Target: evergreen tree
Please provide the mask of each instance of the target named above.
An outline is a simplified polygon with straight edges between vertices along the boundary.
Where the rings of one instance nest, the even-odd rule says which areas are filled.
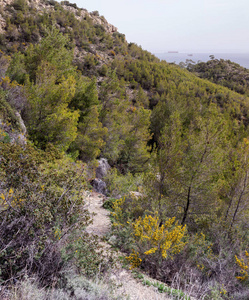
[[[220,185],[219,178],[221,178],[224,171],[225,145],[228,145],[226,138],[228,130],[228,126],[226,121],[223,116],[219,113],[215,105],[211,105],[202,117],[200,115],[192,119],[190,123],[185,123],[178,111],[172,113],[166,125],[162,131],[159,141],[159,148],[157,156],[157,166],[158,175],[154,180],[157,193],[157,206],[162,218],[164,212],[171,216],[178,216],[183,225],[190,220],[195,223],[200,216],[212,214],[218,204],[218,193]]]
[[[79,116],[78,111],[72,111],[67,107],[73,97],[75,92],[75,79],[71,76],[66,79],[62,79],[58,85],[55,68],[51,65],[45,62],[38,68],[36,76],[36,84],[27,81],[26,90],[28,98],[28,103],[24,113],[24,119],[26,122],[29,134],[32,140],[40,147],[44,149],[48,143],[52,143],[57,146],[62,150],[67,150],[71,143],[75,140],[77,133],[77,123]]]

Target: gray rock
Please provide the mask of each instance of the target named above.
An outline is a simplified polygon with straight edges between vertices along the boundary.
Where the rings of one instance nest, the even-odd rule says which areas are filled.
[[[142,193],[134,191],[131,191],[129,192],[132,197],[136,199],[144,197],[144,195]]]
[[[0,128],[7,136],[10,143],[18,144],[24,146],[27,144],[26,133],[27,131],[24,123],[19,113],[16,112],[16,115],[18,119],[19,123],[19,129],[14,129],[12,125],[10,124],[6,124],[6,122],[4,120],[0,119]]]
[[[15,112],[15,114],[18,119],[21,131],[25,137],[26,133],[27,135],[27,130],[23,120],[19,112]]]
[[[92,185],[94,190],[99,193],[106,195],[107,192],[106,187],[106,183],[102,180],[98,178],[96,178],[91,181],[91,185]]]
[[[117,241],[117,236],[113,235],[109,238],[108,242],[112,245],[115,245]]]
[[[107,159],[103,158],[102,157],[99,161],[98,159],[99,165],[96,170],[96,178],[101,179],[107,175],[109,169],[111,168],[109,164],[108,163]]]

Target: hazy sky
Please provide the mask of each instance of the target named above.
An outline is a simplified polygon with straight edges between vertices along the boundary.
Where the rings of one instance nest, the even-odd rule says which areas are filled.
[[[154,53],[171,51],[190,52],[245,52],[249,53],[249,0],[70,0],[70,2],[75,3],[81,8],[85,8],[89,11],[99,10],[97,11],[106,18],[108,22],[116,26],[120,32],[125,34],[128,42],[133,42]]]

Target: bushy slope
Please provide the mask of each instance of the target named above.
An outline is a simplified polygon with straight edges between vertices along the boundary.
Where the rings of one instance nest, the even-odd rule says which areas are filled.
[[[188,69],[189,70],[194,73],[201,78],[207,79],[217,84],[222,85],[238,93],[249,96],[249,70],[240,66],[240,65],[232,62],[228,60],[219,59],[214,59],[204,63],[199,63],[195,65],[189,64]]]
[[[87,188],[85,181],[92,179],[97,157],[107,157],[113,169],[106,179],[110,195],[119,198],[128,193],[125,199],[107,202],[114,212],[116,244],[129,253],[128,259],[132,262],[141,262],[141,266],[153,275],[166,282],[172,282],[181,266],[181,281],[191,271],[204,290],[208,290],[211,298],[216,292],[228,298],[248,285],[247,261],[249,208],[247,198],[249,186],[248,181],[248,144],[248,102],[246,82],[237,77],[243,89],[242,94],[215,83],[236,85],[234,76],[229,79],[230,63],[211,61],[214,73],[210,75],[209,63],[199,66],[205,75],[203,79],[188,71],[161,61],[134,43],[128,44],[123,35],[96,12],[89,13],[66,1],[60,4],[55,1],[7,0],[1,3],[1,34],[0,38],[1,80],[1,118],[13,128],[20,126],[15,118],[16,110],[20,113],[27,128],[30,146],[19,146],[7,140],[5,128],[1,140],[1,157],[0,176],[5,178],[8,167],[14,168],[1,183],[2,206],[1,223],[12,232],[9,236],[3,231],[2,241],[9,250],[2,257],[2,279],[7,280],[15,273],[18,277],[26,266],[29,274],[42,272],[42,258],[46,264],[50,257],[47,253],[53,243],[59,268],[67,260],[82,264],[81,271],[89,271],[83,258],[73,254],[81,248],[83,257],[88,244],[94,246],[90,239],[81,244],[75,241],[67,256],[62,259],[56,230],[72,230],[72,234],[78,235],[77,226],[80,213],[80,191]],[[85,165],[89,165],[82,184],[72,181]],[[26,260],[18,257],[18,268],[14,268],[14,252],[24,251]],[[35,234],[25,230],[27,221],[39,229]],[[225,64],[226,68],[220,73],[225,82],[219,82],[218,70]],[[148,232],[147,240],[141,235],[134,228]],[[32,264],[27,266],[33,248],[35,257]],[[139,192],[137,197],[130,196],[131,189]],[[24,237],[26,247],[20,242]],[[8,158],[8,151],[15,156]],[[51,171],[55,178],[48,177]]]

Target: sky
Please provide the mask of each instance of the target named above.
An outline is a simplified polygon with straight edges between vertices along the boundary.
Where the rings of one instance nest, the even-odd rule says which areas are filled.
[[[154,53],[161,53],[171,51],[190,52],[237,53],[249,53],[249,0],[69,0],[73,3],[76,3],[78,7],[87,9],[90,12],[96,10],[107,19],[107,21],[117,27],[119,32],[125,34],[127,41],[136,43],[144,49]]]

